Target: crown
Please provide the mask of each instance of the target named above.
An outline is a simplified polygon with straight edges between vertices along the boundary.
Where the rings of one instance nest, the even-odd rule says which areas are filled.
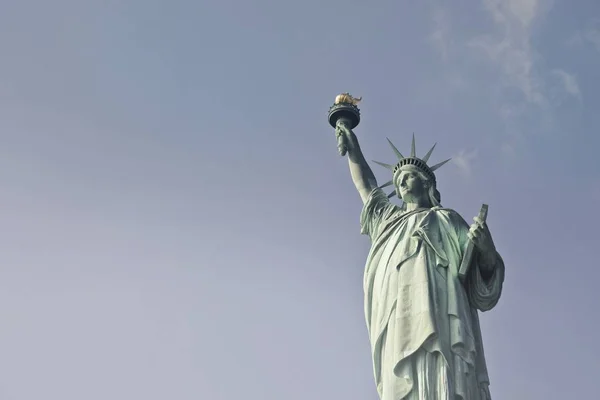
[[[435,165],[430,167],[427,163],[436,145],[435,143],[430,150],[426,154],[423,158],[418,158],[416,154],[415,137],[413,133],[411,148],[411,153],[409,157],[404,157],[388,137],[387,141],[398,158],[398,163],[394,165],[384,163],[377,161],[374,162],[392,171],[393,175],[393,179],[378,187],[381,189],[393,185],[398,175],[402,170],[403,167],[408,166],[414,167],[425,174],[434,182],[436,182],[434,171],[438,169],[452,159],[448,159]],[[391,198],[397,194],[396,189],[387,196]]]

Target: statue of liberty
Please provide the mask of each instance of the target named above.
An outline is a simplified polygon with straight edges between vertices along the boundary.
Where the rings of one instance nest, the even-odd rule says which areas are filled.
[[[359,123],[358,100],[346,94],[339,96],[330,111],[330,122],[335,128],[340,154],[348,157],[351,176],[363,202],[363,209],[360,217],[361,233],[370,236],[371,246],[364,272],[365,317],[371,344],[375,380],[380,400],[491,400],[488,377],[478,316],[478,312],[493,309],[501,295],[505,269],[484,219],[478,216],[470,227],[458,213],[441,205],[441,196],[436,187],[435,171],[449,160],[430,167],[428,163],[434,147],[421,158],[416,157],[414,134],[410,154],[407,158],[387,139],[397,158],[396,164],[378,163],[392,172],[392,180],[380,186],[364,157],[353,129]],[[389,199],[396,194],[402,201],[402,206],[394,205]],[[381,190],[388,185],[396,188],[389,196]],[[460,267],[463,263],[469,264],[465,273]]]

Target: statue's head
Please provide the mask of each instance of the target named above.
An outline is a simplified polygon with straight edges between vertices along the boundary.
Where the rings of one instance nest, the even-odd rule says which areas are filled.
[[[397,196],[402,199],[404,204],[413,203],[423,204],[430,207],[439,206],[441,202],[441,197],[439,192],[436,187],[436,181],[431,179],[428,175],[419,169],[413,166],[404,166],[399,172],[394,175],[394,185]]]
[[[435,144],[422,159],[416,157],[415,146],[415,140],[413,135],[411,150],[411,155],[405,158],[392,143],[388,138],[388,141],[399,160],[397,164],[393,165],[377,162],[375,162],[389,169],[393,172],[393,179],[385,184],[381,186],[381,188],[392,185],[396,188],[389,196],[396,195],[402,199],[404,203],[414,203],[427,204],[431,207],[440,205],[441,197],[439,192],[436,187],[436,179],[434,171],[449,161],[449,159],[430,167],[426,164],[435,147]]]

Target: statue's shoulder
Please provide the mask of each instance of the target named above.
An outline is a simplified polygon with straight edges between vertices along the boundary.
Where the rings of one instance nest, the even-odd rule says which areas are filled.
[[[441,215],[455,215],[460,216],[456,211],[452,209],[439,206],[434,206],[436,207],[432,207],[431,210]]]
[[[433,207],[432,209],[436,214],[439,217],[444,220],[453,225],[463,225],[467,223],[462,216],[456,211],[452,209],[448,208],[441,207]]]

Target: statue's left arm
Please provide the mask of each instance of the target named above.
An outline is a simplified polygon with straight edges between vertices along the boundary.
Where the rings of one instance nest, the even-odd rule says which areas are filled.
[[[472,306],[482,311],[487,311],[493,308],[497,303],[501,295],[504,280],[505,268],[504,263],[502,258],[496,249],[490,232],[485,222],[476,217],[474,223],[469,227],[464,220],[459,232],[459,240],[463,249],[465,249],[471,240],[475,245],[475,253],[465,281],[465,287],[469,296]]]
[[[482,277],[487,280],[492,276],[496,268],[496,265],[500,257],[496,249],[493,239],[486,222],[478,216],[474,218],[474,223],[471,225],[467,234],[468,239],[475,244],[477,263]]]
[[[472,306],[482,311],[487,311],[492,309],[499,301],[502,291],[504,279],[505,269],[504,263],[500,255],[494,250],[494,256],[478,254],[475,258],[467,276],[466,287]]]
[[[472,305],[482,311],[487,311],[493,308],[497,303],[501,295],[504,279],[504,274],[505,270],[504,263],[500,255],[496,249],[490,232],[485,222],[476,217],[475,222],[470,228],[467,237],[475,243],[476,253],[466,283],[469,296]]]

